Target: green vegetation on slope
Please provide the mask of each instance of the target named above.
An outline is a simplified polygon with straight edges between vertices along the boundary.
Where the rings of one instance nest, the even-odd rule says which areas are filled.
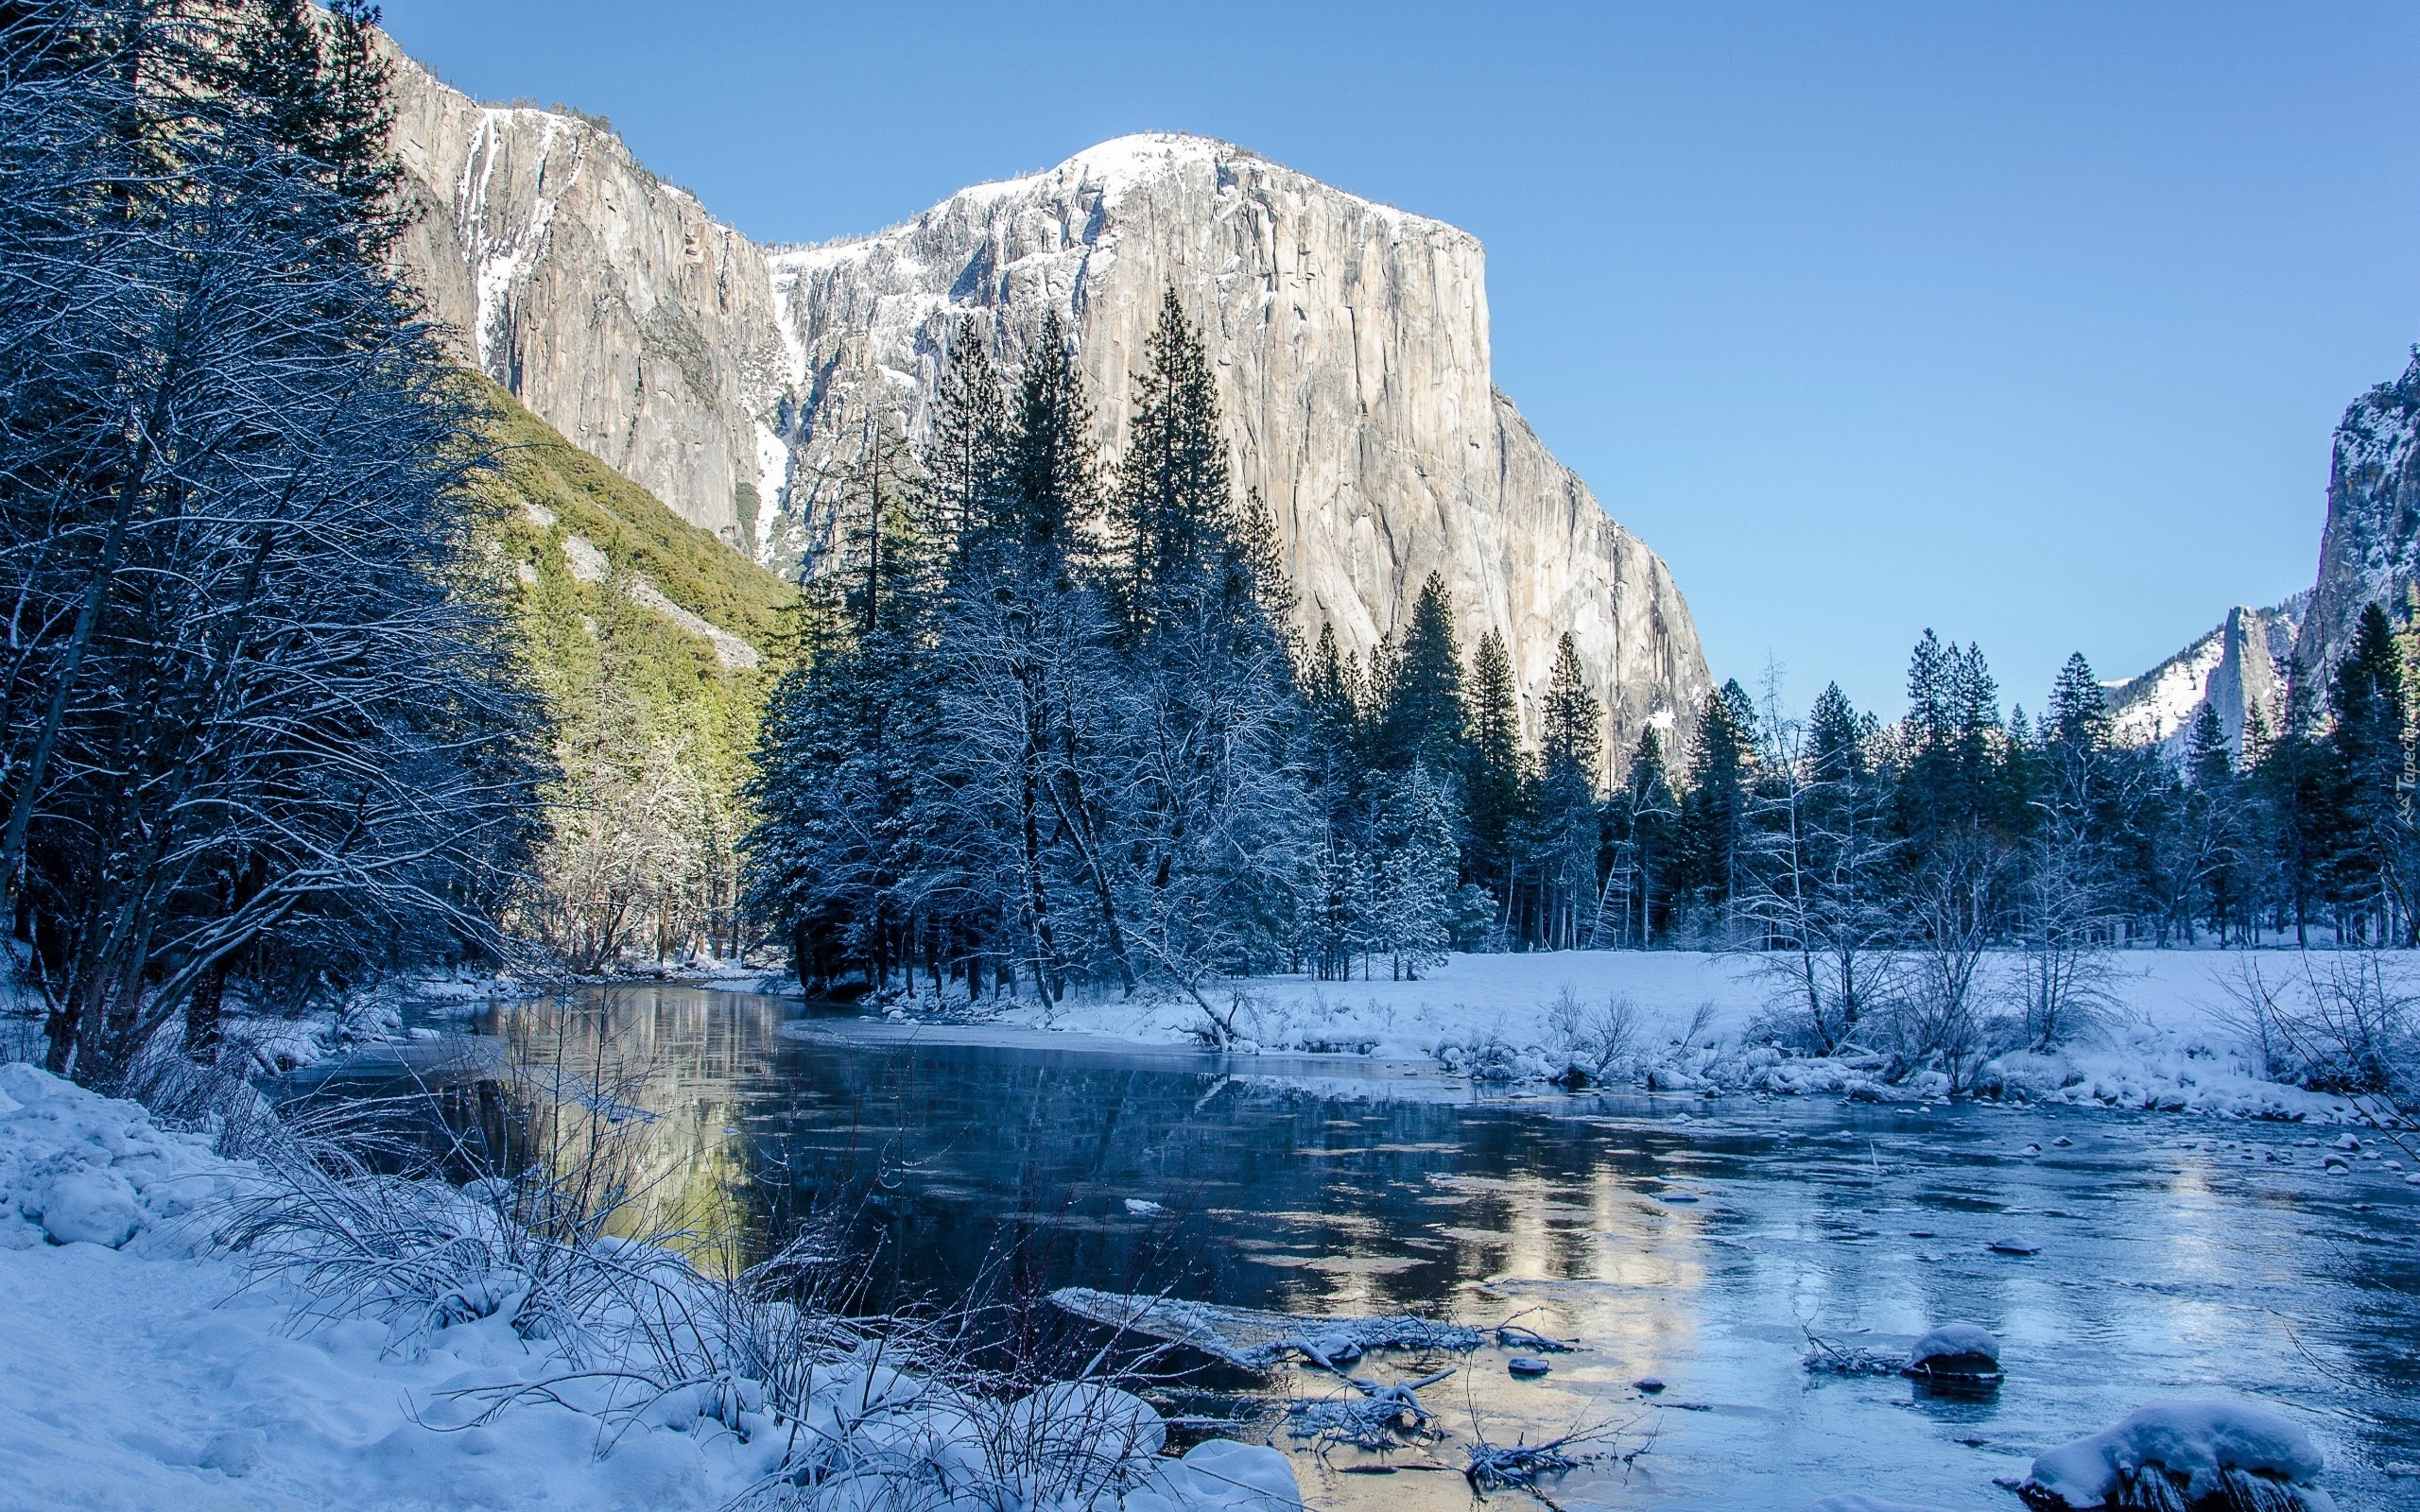
[[[707,532],[682,520],[648,491],[572,444],[497,386],[476,380],[492,416],[495,464],[484,484],[493,504],[481,554],[517,593],[525,662],[553,708],[562,781],[550,795],[554,806],[540,874],[519,912],[519,925],[579,971],[601,970],[630,945],[666,956],[703,947],[726,954],[738,945],[735,843],[750,822],[744,798],[762,709],[788,640],[783,622],[797,591]],[[755,667],[739,648],[717,643],[643,601],[650,588],[755,652]]]

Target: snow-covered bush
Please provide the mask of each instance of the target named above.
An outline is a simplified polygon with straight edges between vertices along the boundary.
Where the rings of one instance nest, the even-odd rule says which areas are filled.
[[[2407,1118],[2420,1110],[2420,985],[2409,964],[2378,949],[2302,953],[2286,971],[2270,970],[2255,953],[2245,953],[2226,988],[2232,1003],[2225,1016],[2260,1058],[2267,1074],[2318,1091],[2372,1097]]]
[[[1564,984],[1544,1012],[1549,1057],[1560,1063],[1556,1077],[1573,1086],[1609,1081],[1632,1067],[1641,1038],[1640,1013],[1629,997],[1616,993],[1601,1004],[1583,1004],[1574,987]]]

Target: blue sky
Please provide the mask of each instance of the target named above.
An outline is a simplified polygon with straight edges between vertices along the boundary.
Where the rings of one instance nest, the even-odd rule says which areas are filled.
[[[1615,514],[1666,557],[1689,600],[1716,674],[1752,682],[1772,656],[1801,705],[1829,678],[1887,716],[1899,711],[1907,650],[1925,627],[1984,645],[2008,697],[2036,708],[2061,661],[2081,648],[2105,679],[2145,670],[2242,602],[2267,604],[2309,584],[2316,562],[2331,427],[2356,393],[2398,372],[2420,329],[2420,11],[2410,4],[1555,6],[767,4],[533,0],[388,0],[389,29],[449,81],[485,98],[565,102],[612,118],[644,162],[758,239],[816,240],[891,224],[965,184],[1045,166],[1093,142],[1140,129],[1221,135],[1347,189],[1469,228],[1487,244],[1496,381]]]

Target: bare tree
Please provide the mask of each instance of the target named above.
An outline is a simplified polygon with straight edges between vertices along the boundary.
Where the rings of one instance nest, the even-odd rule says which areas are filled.
[[[213,7],[36,4],[0,24],[0,591],[10,606],[0,865],[30,931],[54,1069],[106,1081],[159,1026],[185,1010],[197,1054],[215,1049],[219,986],[229,971],[306,952],[334,972],[494,943],[496,908],[529,840],[537,709],[509,664],[494,590],[461,559],[479,454],[458,381],[376,254],[358,202],[266,129],[254,103],[216,88],[216,61],[233,44]]]
[[[1854,1043],[1868,1014],[1895,996],[1907,923],[1893,892],[1902,842],[1891,832],[1888,790],[1871,770],[1853,730],[1812,743],[1806,723],[1787,716],[1779,702],[1778,679],[1769,674],[1760,728],[1762,781],[1754,793],[1750,872],[1734,903],[1736,916],[1752,927],[1758,969],[1773,984],[1814,1051],[1827,1055]]]
[[[1996,914],[2009,867],[2005,847],[1995,837],[1979,830],[1940,843],[1911,882],[1909,893],[1912,926],[1898,999],[1902,1044],[1917,1062],[1938,1065],[1954,1097],[1969,1091],[1983,1061],[2001,1049],[2001,1026],[1995,1022],[1979,980],[1996,923]]]

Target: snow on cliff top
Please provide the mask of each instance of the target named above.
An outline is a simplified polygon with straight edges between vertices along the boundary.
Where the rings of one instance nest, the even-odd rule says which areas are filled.
[[[783,272],[809,271],[859,258],[879,243],[896,238],[955,204],[988,206],[1013,197],[1098,192],[1103,206],[1114,206],[1136,187],[1190,167],[1226,161],[1253,163],[1303,180],[1392,223],[1398,230],[1442,231],[1467,236],[1459,227],[1350,193],[1220,139],[1182,132],[1138,132],[1114,138],[1083,149],[1046,169],[962,188],[910,219],[872,233],[773,251],[769,260]]]

